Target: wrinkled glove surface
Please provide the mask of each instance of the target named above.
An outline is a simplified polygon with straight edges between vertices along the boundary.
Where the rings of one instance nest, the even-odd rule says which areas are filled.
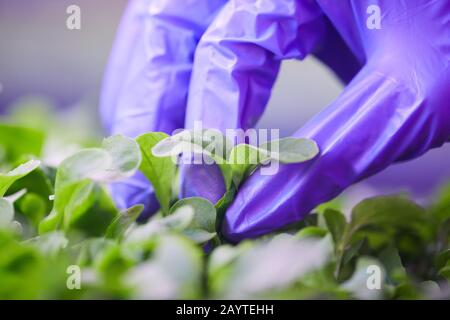
[[[347,187],[386,168],[391,164],[417,157],[449,140],[450,132],[450,0],[414,0],[341,0],[338,6],[334,0],[273,0],[185,1],[134,1],[124,19],[106,78],[102,112],[106,127],[112,132],[134,135],[148,131],[170,131],[175,127],[191,127],[196,120],[203,120],[203,127],[222,129],[252,128],[261,116],[267,103],[282,59],[302,59],[312,53],[330,67],[348,85],[338,98],[293,135],[314,139],[320,147],[321,154],[309,163],[281,165],[277,174],[265,177],[258,170],[244,183],[226,215],[222,231],[228,239],[235,241],[264,234],[301,219],[316,206],[335,197]],[[224,190],[217,169],[210,165],[211,179],[219,184],[214,189],[202,190],[206,169],[193,166],[184,169],[184,190],[195,190],[195,195],[205,196],[215,202]],[[368,28],[367,21],[371,4],[380,7],[380,29]],[[137,186],[144,192],[120,193],[119,197],[127,198],[129,194],[142,194],[148,200],[150,189],[145,184]]]

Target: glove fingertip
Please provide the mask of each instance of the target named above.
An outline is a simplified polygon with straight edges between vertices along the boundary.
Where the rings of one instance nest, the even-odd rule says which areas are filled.
[[[112,184],[110,188],[113,199],[117,206],[120,210],[124,210],[133,206],[140,204],[144,205],[144,210],[139,217],[137,221],[143,221],[147,219],[158,211],[160,207],[157,199],[155,194],[150,186],[146,189],[138,188],[125,183],[115,183],[117,184]]]
[[[220,170],[217,165],[199,164],[186,164],[181,166],[180,173],[180,198],[195,197],[201,197],[206,199],[215,204],[222,198],[226,191],[224,180]]]

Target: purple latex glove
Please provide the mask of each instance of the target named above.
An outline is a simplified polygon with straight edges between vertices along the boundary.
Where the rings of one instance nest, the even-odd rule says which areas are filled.
[[[195,0],[185,1],[163,0],[132,0],[129,4],[121,23],[104,79],[100,108],[101,118],[107,134],[122,134],[133,137],[152,131],[159,131],[171,134],[175,129],[184,127],[186,103],[195,49],[200,38],[226,0]],[[147,216],[158,210],[159,206],[150,183],[142,174],[138,173],[134,177],[111,186],[113,197],[120,208],[124,208],[141,203],[145,205],[144,215]]]
[[[324,49],[331,44],[328,19],[343,38],[357,61],[350,66],[363,66],[337,99],[293,135],[314,139],[320,147],[321,155],[308,163],[281,165],[278,174],[264,177],[258,170],[244,183],[226,215],[223,227],[223,234],[233,242],[267,233],[301,219],[317,205],[333,198],[350,185],[384,169],[393,163],[418,157],[430,149],[438,147],[450,139],[450,1],[414,0],[341,0],[337,5],[335,0],[230,0],[203,36],[197,48],[189,94],[186,125],[190,127],[195,120],[203,120],[203,126],[220,129],[253,127],[260,117],[268,100],[282,59],[301,58],[311,53],[317,53],[338,72],[347,69],[347,61],[341,59],[341,51],[331,51],[328,57]],[[366,24],[368,6],[377,4],[381,10],[381,29],[369,29]],[[341,77],[347,80],[351,74]]]
[[[123,134],[134,137],[150,131],[161,131],[170,134],[176,129],[183,127],[185,122],[185,112],[195,51],[199,41],[206,29],[214,20],[220,10],[228,2],[225,0],[135,0],[130,3],[122,20],[104,80],[100,111],[104,126],[108,134]],[[182,178],[190,183],[181,187],[182,196],[201,195],[214,202],[221,197],[224,191],[221,175],[217,168],[200,168],[193,166],[184,166],[182,170]],[[153,190],[146,178],[140,173],[130,179],[111,186],[114,199],[121,209],[140,203],[145,204],[145,216],[157,211],[158,206]],[[325,18],[320,27],[327,30],[328,41],[316,55],[328,64],[336,66],[338,75],[345,80],[349,80],[358,69],[359,65],[329,22]],[[336,51],[341,52],[339,57],[329,54]],[[344,68],[342,61],[348,61]],[[277,9],[273,7],[275,15]]]

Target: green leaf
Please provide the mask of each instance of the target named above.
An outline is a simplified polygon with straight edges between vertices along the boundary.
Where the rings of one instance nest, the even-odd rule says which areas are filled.
[[[366,239],[363,239],[359,240],[354,243],[352,243],[346,247],[344,252],[343,254],[342,261],[344,265],[350,262],[359,252],[364,246],[366,243]]]
[[[221,171],[224,181],[226,189],[228,192],[233,186],[233,182],[236,183],[239,181],[236,181],[235,176],[233,170],[233,166],[228,163],[224,162],[219,164],[218,165]]]
[[[17,181],[9,188],[7,193],[9,194],[18,192],[26,188],[27,193],[32,193],[37,196],[38,196],[45,201],[46,213],[50,211],[53,205],[53,203],[49,200],[49,196],[54,195],[54,187],[53,189],[54,182],[51,178],[52,173],[52,169],[42,164],[37,168],[22,178]],[[24,200],[24,196],[23,198],[19,199],[18,204],[20,207],[20,203]]]
[[[65,226],[66,230],[72,229],[81,231],[87,236],[95,237],[104,236],[108,227],[119,212],[110,196],[102,186],[96,185],[93,189],[92,199],[96,200],[89,206],[91,195],[86,198],[88,205],[84,201],[80,203],[80,206],[86,208],[86,211],[80,210],[79,207],[73,212],[77,212],[70,216],[70,222]]]
[[[172,235],[164,235],[158,239],[156,248],[152,255],[152,259],[143,263],[129,271],[125,277],[124,282],[134,287],[133,298],[140,299],[194,299],[200,297],[202,288],[203,262],[201,250],[185,238]]]
[[[22,235],[23,231],[23,226],[20,222],[16,221],[13,221],[10,226],[12,232],[18,235]]]
[[[65,236],[63,232],[52,232],[38,237],[31,242],[34,245],[43,253],[48,256],[54,257],[65,249],[66,249],[69,243],[68,239]]]
[[[223,245],[214,250],[210,256],[208,262],[208,275],[211,281],[216,275],[220,272],[226,267],[230,265],[235,259],[239,257],[239,255],[247,249],[249,249],[249,242],[244,246],[241,245],[236,247],[229,245]]]
[[[336,249],[337,257],[335,276],[339,279],[341,269],[345,263],[350,260],[346,251],[351,249],[353,252],[352,246],[362,241],[367,238],[370,246],[375,248],[373,239],[377,240],[376,236],[380,235],[383,237],[381,245],[387,245],[394,240],[396,234],[407,229],[406,235],[418,236],[424,240],[431,238],[430,221],[424,209],[410,200],[404,198],[399,196],[382,196],[364,200],[354,207],[352,211],[351,220],[345,232],[339,245]],[[416,247],[416,242],[411,246]]]
[[[64,229],[67,230],[86,213],[88,209],[92,207],[96,200],[96,196],[94,192],[95,187],[96,187],[95,183],[87,179],[77,184],[73,191],[69,200],[66,204],[64,211]]]
[[[51,178],[53,171],[56,175],[56,169],[52,170],[42,164],[40,167],[31,172],[31,173],[15,182],[8,190],[8,194],[15,193],[24,190],[27,194],[17,199],[16,208],[27,217],[34,226],[37,227],[44,216],[51,212],[54,203],[49,199],[54,193],[54,179]]]
[[[188,135],[192,132],[188,131],[184,131],[180,133],[173,136],[166,135],[156,143],[152,149],[152,154],[156,157],[164,157],[162,158],[170,157],[174,157],[178,156],[183,153],[203,153],[202,142],[202,137],[200,136],[199,143],[194,143],[193,138]]]
[[[171,158],[176,157],[183,153],[185,157],[197,157],[193,154],[200,154],[202,158],[201,160],[209,164],[216,163],[222,172],[227,190],[230,188],[233,181],[233,173],[231,165],[226,160],[231,151],[232,144],[228,139],[217,130],[211,129],[206,129],[201,131],[189,130],[184,130],[181,132],[172,136],[166,136],[162,139],[152,148],[152,152],[155,157]]]
[[[112,222],[108,228],[105,237],[108,238],[112,238],[121,239],[125,233],[128,228],[133,224],[140,215],[144,209],[144,205],[137,205],[120,212],[119,214]]]
[[[327,235],[328,231],[320,227],[314,226],[310,226],[302,229],[296,234],[296,237],[301,239],[306,238],[322,238]]]
[[[338,197],[332,200],[321,204],[314,209],[314,213],[315,212],[320,215],[322,215],[325,211],[326,209],[330,209],[342,212],[343,203],[342,202],[343,199]]]
[[[97,173],[103,173],[106,164],[110,159],[108,155],[104,150],[98,149],[87,149],[81,151],[62,162],[58,169],[56,178],[55,187],[54,209],[51,214],[44,219],[41,223],[40,232],[46,232],[54,230],[62,225],[65,216],[70,218],[73,212],[76,208],[75,203],[83,205],[83,201],[79,201],[74,194],[80,194],[80,188],[91,183]],[[65,212],[70,202],[72,203],[67,214]],[[66,222],[64,226],[68,226],[69,222]]]
[[[177,156],[183,153],[197,153],[201,154],[203,153],[211,157],[218,162],[224,162],[224,160],[228,158],[228,155],[233,145],[220,131],[213,129],[206,129],[202,130],[184,130],[179,133],[159,141],[152,150],[153,154],[158,157],[170,157]]]
[[[78,246],[79,251],[76,263],[82,267],[94,265],[101,255],[102,253],[115,246],[115,242],[113,240],[104,238],[91,238],[84,241]]]
[[[238,246],[224,245],[218,247],[209,254],[207,267],[208,291],[215,297],[216,294],[220,293],[226,288],[234,270],[234,263],[239,256],[246,250],[250,249],[253,244],[249,242],[243,242],[245,243]]]
[[[182,206],[172,211],[170,215],[162,217],[158,215],[151,218],[146,224],[134,226],[126,236],[125,241],[127,243],[141,244],[153,239],[157,236],[172,232],[181,233],[185,231],[190,226],[194,219],[194,209],[190,206]]]
[[[140,166],[141,156],[137,143],[132,139],[118,135],[104,140],[102,149],[94,148],[82,150],[62,162],[56,173],[54,208],[53,212],[42,221],[39,229],[41,233],[51,231],[62,226],[66,229],[76,224],[80,224],[97,234],[110,222],[116,211],[110,200],[101,189],[97,187],[96,183],[105,183],[117,181],[132,176]],[[99,229],[85,224],[89,220],[97,220],[102,218]],[[98,212],[89,212],[95,216],[85,219],[85,216],[94,204],[99,205]],[[92,193],[93,189],[97,191],[95,198]]]
[[[14,219],[14,210],[12,204],[8,201],[6,199],[0,198],[0,229],[9,228]]]
[[[17,235],[11,232],[4,232],[0,231],[0,272],[1,276],[0,295],[0,299],[47,299],[66,296],[67,291],[66,284],[67,274],[64,272],[68,265],[64,255],[59,255],[53,259],[49,259],[45,256],[35,247],[17,239]]]
[[[171,214],[157,221],[167,230],[176,231],[180,232],[186,229],[191,225],[194,220],[195,213],[193,207],[189,206],[181,206],[177,208],[172,208]]]
[[[233,186],[228,190],[227,190],[223,197],[219,199],[215,205],[217,212],[219,220],[223,217],[223,215],[228,207],[232,202],[233,201],[237,191],[235,186]]]
[[[211,233],[215,233],[216,215],[216,209],[212,203],[205,199],[196,197],[187,198],[180,200],[171,207],[170,213],[172,213],[179,208],[186,206],[191,207],[194,211],[194,216],[193,220],[188,229],[195,230],[199,229],[204,230]]]
[[[141,156],[138,146],[135,141],[129,138],[120,135],[109,138],[104,141],[102,149],[98,148],[85,149],[80,151],[62,162],[58,169],[55,184],[55,202],[56,200],[58,191],[62,188],[71,184],[87,179],[98,182],[108,183],[122,180],[133,175],[139,167],[141,160]]]
[[[438,275],[447,279],[450,279],[450,265],[448,265],[442,268],[438,271]]]
[[[269,294],[278,290],[287,288],[298,282],[303,277],[314,270],[318,270],[324,266],[328,261],[330,254],[330,249],[331,239],[327,237],[320,239],[314,239],[312,238],[299,240],[294,237],[276,237],[269,241],[258,243],[244,251],[237,257],[232,253],[225,252],[225,257],[221,258],[225,263],[217,263],[217,257],[213,258],[214,263],[211,267],[222,269],[221,264],[228,264],[228,260],[234,260],[231,265],[217,275],[221,277],[227,277],[215,281],[214,288],[221,297],[225,298],[242,299],[250,297],[261,297],[262,294]],[[217,288],[219,282],[223,287]]]
[[[110,292],[120,291],[123,286],[122,278],[124,274],[138,263],[141,259],[140,254],[126,246],[122,246],[117,243],[107,247],[96,257],[94,266],[97,273],[101,275],[104,284],[106,288]]]
[[[327,228],[330,232],[335,246],[338,246],[346,231],[347,223],[345,217],[341,212],[331,209],[326,209],[324,213],[325,223],[326,221]]]
[[[215,238],[217,234],[216,232],[210,232],[200,229],[188,229],[183,232],[183,234],[196,243],[205,243]]]
[[[43,132],[38,130],[4,123],[0,123],[0,149],[5,153],[7,162],[14,163],[25,155],[31,155],[39,157],[43,148],[45,136]]]
[[[439,193],[439,196],[435,202],[432,206],[431,211],[434,217],[436,217],[439,222],[442,223],[448,219],[450,219],[450,185],[446,185]]]
[[[24,198],[25,194],[27,194],[27,190],[26,189],[22,189],[18,191],[9,195],[3,198],[14,204],[15,203],[22,198]]]
[[[47,213],[47,208],[46,201],[36,194],[32,193],[26,193],[23,197],[18,203],[19,210],[31,221],[34,226],[38,226],[41,220]]]
[[[174,179],[176,171],[176,165],[171,157],[158,157],[153,154],[152,151],[157,144],[168,137],[165,133],[149,133],[140,136],[136,139],[141,149],[143,160],[140,167],[141,171],[151,183],[155,191],[156,196],[160,204],[162,211],[166,214],[168,213],[172,195],[172,180]]]
[[[401,253],[412,255],[420,254],[421,251],[425,249],[426,243],[434,237],[433,222],[427,214],[426,210],[408,199],[398,196],[384,196],[367,199],[361,202],[352,210],[352,219],[349,226],[349,230],[346,236],[346,244],[357,239],[367,238],[369,247],[373,249],[381,249],[393,242]]]
[[[446,249],[438,254],[435,259],[435,264],[437,269],[440,269],[445,267],[450,261],[450,249]]]
[[[425,209],[424,209],[410,200],[397,196],[381,196],[383,197],[378,197],[367,199],[359,203],[352,211],[351,229],[358,229],[370,225],[389,226],[393,226],[397,225],[402,226],[406,226],[415,229],[419,232],[424,233],[424,224],[427,225],[427,219]]]
[[[385,268],[387,273],[388,279],[392,282],[400,281],[404,279],[407,275],[406,271],[402,263],[398,250],[392,244],[382,251],[379,255],[379,259]]]
[[[45,233],[53,231],[57,229],[60,219],[60,217],[56,211],[57,210],[53,210],[42,220],[41,220],[38,227],[39,233],[41,235]]]
[[[250,175],[255,168],[265,160],[269,159],[268,154],[266,151],[257,148],[251,145],[245,144],[239,144],[233,148],[230,152],[229,158],[227,162],[231,167],[233,181],[237,187]]]
[[[266,150],[270,152],[270,156],[272,159],[280,161],[282,163],[299,163],[307,161],[312,159],[318,155],[319,149],[316,143],[312,140],[304,138],[295,138],[289,137],[278,140],[275,140],[261,145],[260,148]]]
[[[13,170],[5,174],[0,174],[0,197],[3,197],[11,185],[18,180],[22,178],[40,166],[40,162],[36,160],[31,160],[19,166]]]
[[[111,182],[123,180],[125,178],[132,176],[140,166],[142,157],[137,143],[132,139],[120,135],[116,135],[106,139],[103,142],[102,147],[108,154],[110,158],[110,162],[105,171],[109,174],[107,180],[106,178],[99,181]]]

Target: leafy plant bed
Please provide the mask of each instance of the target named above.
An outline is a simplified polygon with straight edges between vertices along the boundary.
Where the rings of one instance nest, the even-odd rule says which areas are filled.
[[[256,167],[266,165],[267,161],[302,162],[316,156],[318,149],[312,141],[297,139],[278,140],[278,153],[272,153],[264,146],[256,147],[241,145],[220,155],[208,153],[222,170],[228,193],[216,205],[203,198],[175,199],[173,188],[177,167],[170,157],[185,151],[193,142],[180,137],[170,137],[161,133],[148,133],[134,140],[123,136],[109,137],[98,147],[79,150],[54,167],[40,161],[46,138],[46,132],[3,123],[0,127],[0,149],[4,151],[0,163],[0,180],[0,299],[24,299],[49,298],[53,299],[128,298],[150,299],[259,298],[294,299],[396,299],[449,298],[450,260],[449,236],[450,226],[450,188],[445,188],[435,202],[424,208],[403,195],[383,196],[364,200],[354,207],[350,215],[344,215],[337,201],[320,206],[302,222],[261,238],[244,241],[236,245],[226,243],[218,233],[221,216],[241,184]],[[117,209],[106,188],[108,184],[123,180],[140,170],[152,182],[162,210],[145,222],[135,222],[143,209],[140,204],[121,212]],[[34,143],[11,143],[10,136],[37,139]],[[200,144],[198,152],[205,153],[206,147]]]

